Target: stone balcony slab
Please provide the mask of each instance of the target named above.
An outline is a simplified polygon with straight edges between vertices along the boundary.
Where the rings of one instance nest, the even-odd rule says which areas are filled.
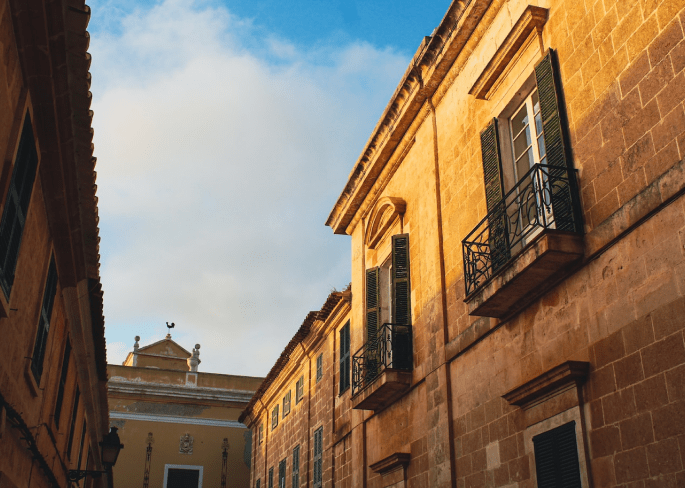
[[[399,398],[410,389],[412,373],[407,371],[401,371],[390,368],[387,368],[380,373],[378,378],[366,388],[352,398],[352,409],[379,411],[388,406]]]
[[[548,229],[541,233],[504,267],[498,271],[489,281],[468,296],[464,300],[468,305],[470,315],[503,318],[510,316],[519,311],[550,289],[555,284],[569,274],[573,269],[573,265],[583,258],[583,236],[576,233]]]

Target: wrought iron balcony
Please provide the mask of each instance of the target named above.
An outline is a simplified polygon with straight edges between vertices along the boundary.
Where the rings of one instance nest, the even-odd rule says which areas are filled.
[[[391,401],[397,392],[408,388],[411,374],[400,374],[412,371],[413,360],[412,330],[410,325],[403,325],[386,323],[380,329],[375,340],[371,340],[364,344],[353,356],[352,367],[352,396],[358,398],[362,392],[364,397],[362,405],[357,405],[360,401],[355,402],[354,408],[374,409]],[[387,382],[386,373],[400,373],[399,378],[391,378]]]
[[[467,299],[481,289],[508,264],[531,245],[550,232],[560,235],[581,234],[582,224],[579,198],[574,174],[564,167],[536,164],[530,170],[466,237],[462,242],[465,279],[465,288]],[[559,264],[564,265],[577,258],[577,237],[572,237],[573,244],[568,260],[562,256]],[[553,253],[564,253],[564,250],[551,249]],[[537,273],[546,280],[550,277],[544,273]],[[560,269],[553,265],[550,269],[554,273]],[[570,247],[562,242],[562,247]],[[540,284],[534,280],[532,285]],[[559,244],[558,239],[553,244]],[[549,262],[544,264],[549,268]]]

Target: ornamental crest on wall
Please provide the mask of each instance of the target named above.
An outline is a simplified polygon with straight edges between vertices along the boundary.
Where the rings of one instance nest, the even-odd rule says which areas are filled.
[[[188,433],[180,437],[180,445],[179,452],[183,454],[193,454],[193,437]]]

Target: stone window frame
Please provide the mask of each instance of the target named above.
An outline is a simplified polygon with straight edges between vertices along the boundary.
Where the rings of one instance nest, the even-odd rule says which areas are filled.
[[[168,477],[168,473],[169,469],[180,469],[197,470],[199,471],[198,484],[198,488],[202,488],[203,480],[203,466],[199,465],[189,465],[169,464],[165,464],[164,469],[163,488],[167,488]]]
[[[287,390],[289,391],[284,395],[283,400],[283,405],[282,418],[284,418],[290,413],[291,409],[291,390]]]
[[[578,451],[578,456],[581,484],[581,488],[590,488],[588,473],[587,450],[585,445],[584,422],[580,406],[575,406],[538,423],[528,426],[524,432],[524,452],[529,458],[531,475],[534,486],[537,486],[537,476],[533,437],[561,426],[573,421],[575,422],[576,443]]]

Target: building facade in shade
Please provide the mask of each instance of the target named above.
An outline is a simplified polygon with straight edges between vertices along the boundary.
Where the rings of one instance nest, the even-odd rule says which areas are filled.
[[[103,470],[99,444],[109,430],[106,384],[107,377],[102,294],[99,272],[99,237],[90,104],[91,100],[87,27],[91,9],[82,1],[0,0],[0,10],[0,200],[0,348],[0,486],[13,488],[32,487],[68,487],[68,471],[79,469]],[[89,477],[79,483],[83,486],[112,486],[110,474],[94,479]]]
[[[263,429],[262,443],[254,443],[252,486],[369,487],[542,487],[685,486],[685,341],[685,239],[685,77],[684,0],[455,0],[432,36],[424,38],[346,183],[326,223],[335,233],[350,235],[352,248],[350,309],[344,320],[317,329],[323,349],[323,392],[305,376],[305,389],[319,405],[311,417],[278,414],[298,374],[276,364],[268,391],[244,413],[256,439]],[[306,374],[313,375],[318,351],[304,345],[285,355],[306,357]],[[340,326],[349,319],[350,370],[346,362]]]
[[[316,480],[322,479],[323,469],[331,469],[331,465],[323,464],[323,432],[344,431],[343,420],[334,415],[345,405],[339,400],[337,389],[350,390],[350,377],[343,378],[343,386],[337,380],[338,364],[333,361],[340,357],[336,352],[341,348],[349,351],[349,336],[350,290],[332,292],[320,310],[309,313],[293,338],[286,347],[239,419],[252,430],[252,447],[251,486],[270,487],[293,486],[318,486]],[[342,358],[349,364],[350,356]],[[327,434],[326,441],[330,443],[330,434]],[[312,473],[312,466],[317,466],[316,471]]]
[[[189,352],[174,341],[167,335],[165,339],[143,347],[139,347],[138,336],[133,349],[122,365],[108,365],[109,377],[108,388],[111,425],[117,427],[121,439],[125,446],[114,469],[117,484],[147,488],[198,488],[212,486],[223,488],[249,487],[251,432],[237,419],[261,383],[260,378],[198,372],[200,349],[199,343]]]

